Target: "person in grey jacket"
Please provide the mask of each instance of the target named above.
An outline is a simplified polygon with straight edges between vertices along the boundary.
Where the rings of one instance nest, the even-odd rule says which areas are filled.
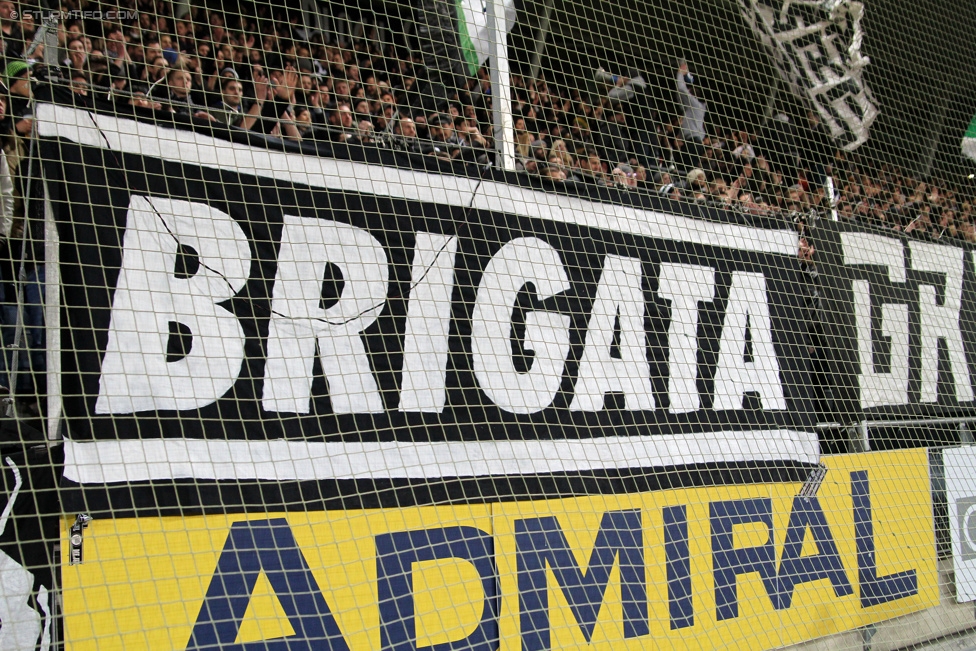
[[[682,132],[686,141],[697,141],[700,145],[706,136],[705,127],[705,119],[707,112],[707,104],[699,98],[694,76],[689,73],[688,64],[682,60],[679,66],[676,81],[676,86],[683,112]]]
[[[705,125],[705,120],[707,112],[707,103],[702,100],[694,76],[690,74],[687,62],[682,60],[679,65],[676,78],[676,87],[680,103],[683,109],[682,132],[689,152],[697,161],[696,167],[701,167],[701,158],[704,153],[703,142],[706,136]]]

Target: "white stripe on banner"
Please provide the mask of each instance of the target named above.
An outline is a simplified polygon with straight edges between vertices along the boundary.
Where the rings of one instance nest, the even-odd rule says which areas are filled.
[[[395,198],[497,211],[655,238],[758,252],[795,256],[797,251],[797,234],[791,229],[774,230],[712,222],[676,215],[593,201],[488,181],[481,183],[468,177],[436,174],[294,153],[277,152],[222,140],[189,131],[177,130],[58,105],[39,104],[35,112],[39,134],[48,137],[62,137],[84,145],[235,172],[333,190],[364,193]]]
[[[279,481],[341,479],[472,477],[573,472],[628,468],[658,468],[705,463],[759,462],[788,460],[815,465],[819,460],[817,434],[785,430],[761,430],[646,436],[610,437],[580,440],[482,441],[416,443],[388,442],[314,442],[287,440],[259,441],[226,441],[173,439],[78,442],[65,439],[65,479],[82,484],[103,484],[171,479],[224,480],[246,480],[255,479]]]

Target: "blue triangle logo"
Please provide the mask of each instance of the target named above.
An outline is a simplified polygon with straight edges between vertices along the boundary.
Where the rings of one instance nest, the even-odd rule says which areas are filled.
[[[317,650],[350,651],[286,520],[279,518],[259,521],[236,522],[231,528],[186,648],[190,651],[308,651]],[[295,634],[289,637],[242,643],[237,642],[239,630],[259,576],[263,571]]]

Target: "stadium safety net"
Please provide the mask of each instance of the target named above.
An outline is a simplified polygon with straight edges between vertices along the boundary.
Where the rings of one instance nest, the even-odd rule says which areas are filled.
[[[0,475],[0,650],[257,650],[846,649],[968,648],[976,635],[976,228],[976,68],[976,4],[900,0],[335,0],[138,0],[31,3],[0,0]]]

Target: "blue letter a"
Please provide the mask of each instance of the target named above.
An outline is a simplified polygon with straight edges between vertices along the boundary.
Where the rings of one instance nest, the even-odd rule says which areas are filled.
[[[349,650],[285,518],[267,520],[238,522],[233,525],[226,541],[187,646],[187,651],[300,651],[329,648],[334,651]],[[263,570],[294,631],[294,636],[257,642],[237,643],[238,633],[258,577]]]
[[[835,596],[840,597],[853,594],[853,589],[848,578],[835,541],[818,498],[796,496],[794,498],[778,573],[779,587],[779,602],[776,609],[791,608],[795,586],[828,578],[833,588]],[[815,556],[801,556],[806,529],[809,528],[818,552]]]

